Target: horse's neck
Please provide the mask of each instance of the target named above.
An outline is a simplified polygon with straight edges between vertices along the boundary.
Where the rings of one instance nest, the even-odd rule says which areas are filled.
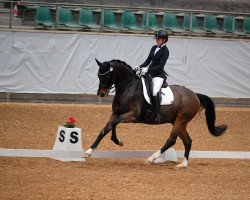
[[[134,89],[134,84],[137,85],[139,85],[135,83],[138,81],[140,81],[137,77],[136,75],[130,67],[122,65],[116,65],[114,68],[114,76],[113,78],[116,90],[116,93],[123,93]]]
[[[116,92],[112,103],[113,111],[115,114],[119,114],[129,112],[132,103],[133,104],[142,105],[143,99],[143,95],[141,79],[133,78],[131,81],[122,87],[118,89],[116,89]]]
[[[123,84],[129,83],[133,79],[136,77],[134,73],[127,69],[125,69],[123,68],[116,72],[115,79],[115,85],[117,86]]]
[[[115,84],[116,92],[117,93],[125,93],[125,94],[129,92],[134,92],[138,90],[138,87],[140,87],[141,82],[142,81],[134,76],[130,76],[125,78],[121,81],[118,82],[120,83]]]

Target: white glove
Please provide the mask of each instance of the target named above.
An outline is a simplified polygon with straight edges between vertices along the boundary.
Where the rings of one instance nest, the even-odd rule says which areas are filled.
[[[135,66],[134,69],[136,72],[139,71],[140,71],[140,67],[139,66]]]
[[[148,68],[147,67],[143,67],[141,70],[141,74],[142,76],[146,74],[148,72]]]

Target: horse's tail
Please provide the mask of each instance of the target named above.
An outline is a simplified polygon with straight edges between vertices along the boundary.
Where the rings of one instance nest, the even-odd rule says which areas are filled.
[[[216,116],[215,111],[215,107],[213,102],[211,98],[207,96],[202,94],[196,93],[196,94],[198,97],[202,107],[205,109],[206,122],[208,127],[209,132],[214,136],[219,136],[223,134],[226,130],[228,126],[226,125],[215,126]]]

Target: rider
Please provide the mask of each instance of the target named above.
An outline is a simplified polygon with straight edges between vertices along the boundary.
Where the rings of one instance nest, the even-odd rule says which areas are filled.
[[[159,93],[164,80],[166,80],[166,73],[164,70],[164,66],[169,56],[169,51],[166,45],[166,43],[168,40],[168,33],[164,30],[157,30],[154,35],[154,39],[156,39],[156,45],[154,45],[151,49],[149,54],[148,57],[144,63],[139,66],[135,66],[135,70],[141,70],[141,75],[149,74],[151,76],[153,85],[153,101],[152,103],[155,109],[155,116],[154,123],[159,123],[161,122],[160,109],[160,97]]]

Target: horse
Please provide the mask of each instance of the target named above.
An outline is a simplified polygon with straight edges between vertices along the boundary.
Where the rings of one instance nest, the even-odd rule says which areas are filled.
[[[124,144],[122,140],[117,137],[116,128],[119,123],[138,123],[153,124],[154,114],[152,105],[148,104],[143,95],[143,88],[141,79],[137,75],[135,71],[126,62],[119,60],[106,61],[102,63],[96,59],[95,60],[99,67],[98,76],[100,84],[97,93],[98,96],[103,97],[108,95],[112,86],[115,88],[115,93],[112,104],[112,113],[106,125],[100,132],[96,139],[89,149],[83,155],[84,158],[91,157],[92,152],[95,150],[103,138],[111,131],[111,140],[117,145],[123,146]],[[221,135],[227,130],[227,125],[224,124],[219,126],[215,126],[216,116],[214,103],[211,98],[203,94],[195,93],[184,86],[176,85],[169,85],[174,95],[174,102],[170,105],[162,105],[160,109],[161,120],[161,124],[170,123],[173,125],[170,135],[163,146],[145,161],[149,163],[152,163],[164,152],[175,144],[178,136],[182,140],[185,149],[183,161],[176,167],[183,168],[188,167],[188,161],[192,143],[192,140],[189,135],[186,128],[188,124],[201,109],[205,109],[205,113],[207,126],[210,133],[211,134],[216,137]]]

